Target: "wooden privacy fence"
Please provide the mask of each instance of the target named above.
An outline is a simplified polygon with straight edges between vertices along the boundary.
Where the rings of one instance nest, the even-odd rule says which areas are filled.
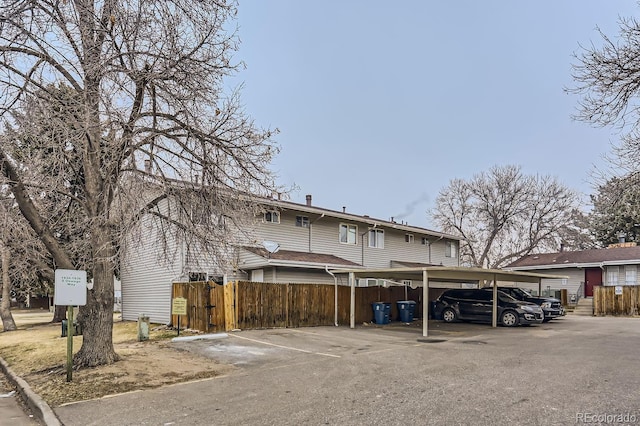
[[[593,304],[594,316],[617,315],[627,315],[631,316],[636,315],[640,312],[640,289],[636,286],[594,286]],[[617,292],[622,294],[616,294]]]
[[[206,332],[240,329],[278,328],[331,325],[335,324],[335,286],[326,284],[287,284],[238,281],[220,285],[203,282],[173,283],[173,297],[183,297],[187,299],[187,315],[181,317],[181,326]],[[355,323],[360,324],[373,321],[372,302],[391,302],[391,320],[398,318],[397,301],[404,300],[416,300],[415,318],[422,318],[422,307],[421,303],[422,289],[406,289],[406,297],[404,287],[357,287],[355,297]],[[350,287],[338,286],[338,325],[350,325]],[[177,316],[172,315],[172,324],[177,325]],[[435,298],[440,292],[431,292],[431,299]]]

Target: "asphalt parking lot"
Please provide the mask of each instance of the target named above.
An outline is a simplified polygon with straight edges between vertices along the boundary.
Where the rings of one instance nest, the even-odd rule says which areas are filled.
[[[429,339],[424,340],[418,322],[408,326],[398,323],[386,327],[361,326],[354,330],[344,327],[323,327],[241,331],[224,338],[174,343],[177,349],[201,353],[213,362],[232,364],[237,368],[223,377],[57,407],[55,411],[65,425],[176,424],[184,425],[239,424],[470,424],[640,424],[640,368],[640,318],[601,318],[568,316],[539,326],[493,329],[487,325],[433,322]]]

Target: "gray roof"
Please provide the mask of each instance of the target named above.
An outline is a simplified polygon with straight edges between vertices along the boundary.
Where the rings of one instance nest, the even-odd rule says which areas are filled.
[[[566,251],[554,253],[534,254],[525,256],[506,266],[505,269],[518,269],[523,268],[532,269],[542,267],[551,267],[556,268],[565,266],[566,267],[585,265],[608,264],[636,264],[640,263],[640,246],[632,247],[618,247],[602,249],[597,249],[577,251]]]
[[[323,265],[329,264],[332,265],[355,266],[361,266],[358,264],[350,261],[333,255],[316,253],[292,251],[290,250],[280,250],[274,253],[269,253],[266,249],[259,247],[242,247],[246,250],[266,259],[294,262],[307,263],[315,263]]]

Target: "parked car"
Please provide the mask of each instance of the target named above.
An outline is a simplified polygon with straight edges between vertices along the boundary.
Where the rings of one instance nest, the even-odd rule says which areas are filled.
[[[540,297],[534,296],[529,292],[527,290],[515,287],[505,287],[499,286],[498,290],[503,292],[518,300],[528,301],[536,304],[540,306],[544,313],[544,322],[550,321],[552,319],[560,317],[565,315],[565,310],[560,300],[552,297]],[[492,291],[492,287],[486,287],[485,290]]]
[[[435,319],[440,319],[446,322],[453,322],[458,320],[467,321],[492,322],[493,303],[492,294],[484,289],[448,289],[433,302],[432,311]],[[517,300],[505,293],[498,291],[497,316],[499,323],[506,327],[510,327],[519,325],[538,324],[543,322],[544,314],[541,307],[534,303],[530,302]]]

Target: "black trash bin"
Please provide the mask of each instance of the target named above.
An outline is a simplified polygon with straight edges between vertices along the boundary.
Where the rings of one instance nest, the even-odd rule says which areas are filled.
[[[414,314],[416,302],[408,300],[409,301],[397,301],[397,305],[399,313],[399,320],[405,323],[409,323],[413,321]]]
[[[389,324],[390,321],[391,303],[381,302],[376,302],[372,304],[374,315],[374,322],[377,324]]]

